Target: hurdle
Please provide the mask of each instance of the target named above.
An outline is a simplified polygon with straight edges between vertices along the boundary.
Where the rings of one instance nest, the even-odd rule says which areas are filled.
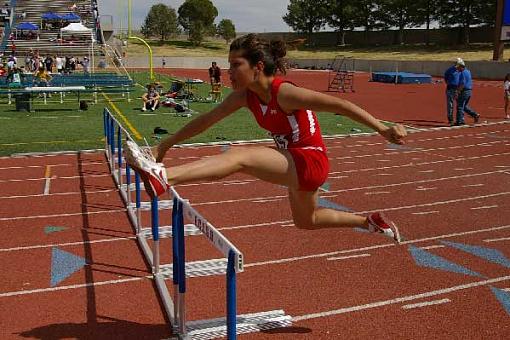
[[[160,298],[171,326],[172,333],[180,339],[212,339],[225,336],[229,339],[236,339],[238,334],[247,333],[276,328],[287,327],[292,324],[292,318],[282,310],[237,315],[237,274],[244,271],[244,256],[222,233],[207,220],[185,199],[172,187],[167,192],[169,200],[153,199],[149,202],[141,202],[142,185],[139,175],[126,164],[122,156],[123,141],[133,140],[129,133],[111,113],[106,107],[103,112],[105,144],[105,155],[112,175],[124,202],[138,242],[146,259],[151,267],[152,275]],[[186,282],[187,278],[225,274],[226,281],[226,316],[212,319],[187,321],[186,310]],[[213,259],[186,263],[184,236],[203,235],[225,257],[218,259]],[[172,238],[172,262],[167,264],[160,263],[160,242],[161,238]],[[172,219],[172,226],[159,226],[159,212],[171,209]],[[150,227],[143,227],[148,223],[142,220],[142,211],[150,211]],[[172,280],[173,294],[169,292],[165,280]],[[134,172],[135,182],[131,182]],[[149,242],[152,238],[152,248]],[[185,221],[191,222],[185,225]]]

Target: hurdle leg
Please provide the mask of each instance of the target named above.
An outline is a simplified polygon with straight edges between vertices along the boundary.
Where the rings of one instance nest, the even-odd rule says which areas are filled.
[[[236,292],[236,273],[234,265],[235,261],[235,253],[231,250],[228,256],[227,275],[226,274],[227,293],[227,339],[232,340],[236,339],[237,335],[237,325]]]

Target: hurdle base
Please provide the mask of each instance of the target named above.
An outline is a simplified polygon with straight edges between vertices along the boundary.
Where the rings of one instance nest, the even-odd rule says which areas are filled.
[[[236,334],[243,334],[263,331],[278,328],[290,327],[292,324],[292,318],[285,314],[283,310],[276,310],[266,312],[247,314],[237,316],[237,321]],[[221,338],[227,335],[226,318],[217,318],[215,319],[192,321],[186,323],[187,331],[187,339],[200,340]]]

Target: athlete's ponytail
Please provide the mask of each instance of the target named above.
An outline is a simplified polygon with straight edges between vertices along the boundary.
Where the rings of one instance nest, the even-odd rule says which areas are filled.
[[[264,61],[264,74],[267,76],[275,75],[278,70],[284,74],[286,73],[285,60],[284,58],[286,54],[286,46],[284,40],[273,40],[269,41],[253,33],[238,38],[233,41],[230,46],[230,51],[241,51],[241,55],[249,61],[250,65],[255,65],[260,61]]]

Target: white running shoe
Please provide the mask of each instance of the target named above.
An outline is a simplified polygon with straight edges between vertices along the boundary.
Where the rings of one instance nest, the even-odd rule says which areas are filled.
[[[138,172],[143,182],[148,195],[153,198],[164,194],[169,187],[167,180],[167,175],[163,163],[157,163],[149,150],[142,150],[134,141],[127,141],[126,146],[125,156],[127,164],[133,168],[137,172]]]
[[[395,223],[388,219],[386,217],[382,212],[377,212],[369,215],[367,219],[368,223],[369,231],[372,232],[376,232],[384,234],[386,236],[391,238],[399,244],[402,240],[399,231]]]

